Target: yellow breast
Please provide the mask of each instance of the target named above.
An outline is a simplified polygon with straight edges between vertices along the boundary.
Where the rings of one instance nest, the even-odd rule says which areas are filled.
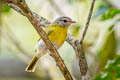
[[[45,31],[47,32],[48,36],[52,43],[56,45],[58,48],[62,46],[62,45],[66,39],[67,35],[68,27],[62,27],[58,25],[50,25]]]

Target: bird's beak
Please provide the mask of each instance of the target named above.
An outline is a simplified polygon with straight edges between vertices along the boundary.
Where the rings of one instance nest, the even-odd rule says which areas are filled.
[[[69,25],[77,22],[73,21],[68,21],[67,24]]]
[[[76,21],[71,21],[71,25],[73,23],[76,23]]]

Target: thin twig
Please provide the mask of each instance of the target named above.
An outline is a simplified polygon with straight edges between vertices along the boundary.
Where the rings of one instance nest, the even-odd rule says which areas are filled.
[[[82,44],[85,37],[86,33],[88,29],[91,18],[94,6],[95,2],[95,0],[93,0],[91,3],[91,7],[90,8],[88,17],[86,23],[85,28],[82,35],[80,42],[80,44]]]
[[[83,76],[85,76],[86,75],[88,71],[88,67],[86,59],[84,53],[82,44],[87,31],[87,29],[88,29],[91,18],[94,6],[95,0],[93,0],[91,4],[90,10],[89,13],[85,27],[85,28],[82,35],[81,39],[79,40],[76,39],[70,35],[68,35],[67,40],[68,43],[72,45],[75,51],[77,59],[79,60],[79,64],[82,77]]]
[[[91,18],[94,6],[95,2],[95,0],[94,0],[91,2],[91,6],[89,12],[89,13],[85,27],[85,29],[84,30],[81,38],[80,41],[76,42],[76,44],[79,44],[80,42],[80,44],[75,51],[76,51],[77,54],[79,59],[79,63],[81,74],[84,78],[85,75],[86,78],[90,76],[89,75],[87,76],[88,71],[88,67],[86,59],[84,55],[85,55],[83,49],[83,44],[82,44],[85,37],[86,33],[88,29]]]
[[[73,80],[71,75],[66,66],[59,54],[57,50],[56,50],[51,42],[48,37],[44,30],[42,28],[40,23],[39,25],[39,23],[35,18],[33,15],[33,14],[29,8],[24,0],[19,0],[21,1],[17,0],[12,0],[14,1],[8,0],[3,0],[1,1],[9,3],[14,4],[19,7],[21,8],[21,9],[24,13],[24,14],[28,19],[36,30],[43,40],[47,47],[51,53],[50,55],[55,59],[56,63],[64,76],[65,79],[68,80]]]

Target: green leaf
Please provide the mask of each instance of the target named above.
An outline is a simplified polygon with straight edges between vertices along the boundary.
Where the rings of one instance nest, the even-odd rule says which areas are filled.
[[[108,29],[110,32],[112,30],[115,25],[116,24],[112,24]]]
[[[102,46],[98,53],[99,59],[99,65],[101,69],[103,69],[109,59],[112,60],[116,54],[115,55],[116,51],[116,44],[115,31],[114,30],[110,32],[109,31],[105,39],[105,41],[104,41]]]
[[[93,79],[96,80],[101,80],[101,78],[102,74],[100,74],[96,75],[97,76]]]
[[[67,0],[69,4],[72,4],[74,0]]]
[[[105,13],[109,8],[108,6],[103,4],[104,5],[100,5],[98,9],[93,16],[93,18],[95,18]]]
[[[97,74],[95,78],[93,79],[96,80],[113,80],[112,75],[111,74],[106,72],[107,73],[103,73]]]
[[[76,1],[77,2],[86,2],[86,0],[67,0],[69,4],[74,4],[72,3]]]
[[[120,19],[117,19],[108,29],[108,31],[111,31],[118,22],[120,22]]]
[[[75,24],[71,26],[71,31],[72,35],[77,37],[79,35],[79,31],[81,27],[79,24]]]
[[[75,0],[78,2],[85,2],[87,0]]]
[[[0,12],[2,13],[6,13],[10,11],[10,7],[8,6],[7,5],[7,4],[0,3]]]
[[[96,80],[120,80],[120,55],[118,56],[113,60],[109,61],[108,61],[107,65],[106,65],[104,73],[97,74],[95,78],[93,79]]]
[[[101,18],[102,21],[114,18],[117,14],[120,14],[120,9],[110,9],[107,13],[103,14]]]
[[[107,65],[109,65],[105,70],[105,71],[111,73],[109,74],[113,74],[111,75],[116,78],[120,78],[120,57],[118,58],[117,58],[110,63]]]

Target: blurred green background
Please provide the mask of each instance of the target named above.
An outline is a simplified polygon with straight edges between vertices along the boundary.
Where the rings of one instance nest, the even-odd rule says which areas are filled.
[[[28,20],[17,12],[12,9],[11,9],[6,5],[2,3],[0,3],[0,80],[54,80],[64,80],[64,78],[56,65],[55,61],[48,55],[43,56],[40,60],[36,70],[34,73],[29,73],[25,72],[25,69],[32,57],[35,53],[34,48],[39,38],[39,36]],[[96,2],[94,10],[89,29],[88,30],[87,34],[84,41],[84,49],[87,60],[89,67],[90,76],[92,80],[120,80],[120,0],[96,0]],[[58,17],[63,16],[67,16],[71,18],[77,22],[77,23],[70,26],[69,33],[70,33],[77,38],[80,39],[82,33],[84,28],[90,6],[92,0],[26,0],[27,3],[31,9],[43,17],[44,17],[52,22],[53,21]],[[69,44],[65,42],[63,46],[58,50],[60,54],[68,68],[75,80],[80,80],[80,73],[74,50],[72,48]]]

